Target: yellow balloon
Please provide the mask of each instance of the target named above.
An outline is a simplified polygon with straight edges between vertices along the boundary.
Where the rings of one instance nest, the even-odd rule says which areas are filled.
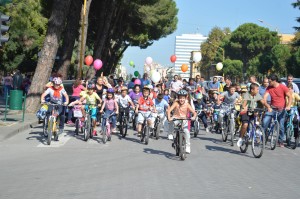
[[[223,66],[223,65],[220,61],[218,64],[217,62],[216,68],[218,71],[222,70]]]

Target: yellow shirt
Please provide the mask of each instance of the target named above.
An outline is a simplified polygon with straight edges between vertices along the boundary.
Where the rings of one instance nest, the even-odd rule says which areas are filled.
[[[82,91],[81,95],[82,93],[82,98],[83,96],[86,100],[86,104],[92,105],[96,105],[97,100],[101,101],[99,100],[101,100],[97,93],[93,92],[90,96],[87,92],[83,93]]]

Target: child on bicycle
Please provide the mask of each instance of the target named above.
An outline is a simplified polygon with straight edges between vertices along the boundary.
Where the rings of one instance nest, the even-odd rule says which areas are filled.
[[[154,121],[153,117],[150,116],[152,109],[154,113],[155,112],[156,112],[153,100],[150,97],[150,87],[146,85],[146,86],[143,87],[142,93],[142,97],[140,97],[136,106],[135,112],[138,114],[138,120],[137,118],[138,124],[138,136],[140,137],[142,133],[142,125],[144,122],[145,118],[148,118],[147,121],[148,126],[153,127]]]
[[[116,133],[116,116],[114,115],[110,117],[111,115],[115,112],[115,114],[118,114],[119,108],[117,102],[114,97],[114,89],[110,88],[106,90],[106,98],[105,98],[101,108],[100,113],[103,113],[104,107],[105,109],[104,116],[103,114],[102,128],[104,128],[106,124],[106,120],[109,116],[111,120],[112,126],[112,132],[115,133]]]
[[[213,114],[213,119],[214,123],[213,127],[216,131],[218,120],[218,119],[220,111],[222,105],[221,104],[221,100],[219,99],[217,99],[216,103],[214,103],[211,109],[211,110]]]
[[[134,110],[134,105],[131,99],[127,93],[128,93],[128,88],[124,86],[121,89],[120,87],[121,93],[121,94],[119,98],[117,100],[119,107],[119,111],[120,115],[119,113],[118,123],[121,123],[122,119],[122,117],[124,113],[124,111],[127,118],[129,117],[129,108],[130,104],[131,106]]]
[[[99,108],[102,102],[102,101],[98,94],[95,91],[95,84],[93,83],[89,83],[87,86],[87,91],[85,92],[81,92],[80,95],[81,95],[80,102],[84,102],[82,101],[86,100],[86,105],[81,107],[82,113],[83,114],[82,123],[85,119],[86,114],[86,110],[90,109],[90,113],[92,121],[92,127],[93,135],[95,136],[97,135],[97,131],[95,130],[97,117],[97,101],[99,102],[98,105]]]
[[[198,116],[201,120],[203,123],[207,133],[208,131],[209,133],[209,130],[207,122],[207,116],[205,112],[200,110],[207,109],[207,106],[202,99],[203,99],[203,97],[201,93],[196,93],[195,95],[195,99],[196,101],[194,102],[195,110],[197,111],[201,111],[201,112]]]
[[[190,119],[195,120],[197,114],[195,111],[188,102],[187,99],[188,92],[187,91],[182,89],[183,90],[178,91],[177,96],[178,96],[178,100],[173,103],[173,105],[169,108],[167,112],[168,120],[172,122],[173,118],[180,119],[186,119],[189,112],[190,113],[194,116]],[[188,122],[184,122],[183,124],[184,134],[185,132],[186,148],[186,152],[189,153],[191,152],[190,141],[190,133],[188,129]],[[177,126],[180,121],[174,121],[174,126]],[[173,117],[171,117],[171,112],[174,111]]]
[[[290,83],[289,82],[287,86],[292,94],[292,102],[291,107],[290,111],[291,110],[290,114],[292,115],[296,115],[297,116],[293,118],[294,132],[295,137],[298,137],[299,127],[298,129],[299,125],[298,123],[299,121],[299,114],[298,110],[297,103],[298,102],[300,101],[300,96],[296,93],[295,93],[293,89],[293,85],[294,84]],[[285,99],[288,101],[288,98]]]
[[[161,120],[162,125],[163,123],[162,127],[164,127],[165,119],[166,119],[165,114],[166,111],[169,107],[169,105],[166,100],[163,99],[163,94],[159,93],[161,94],[158,94],[156,99],[154,101],[155,107],[157,111],[157,116],[159,116]],[[159,129],[162,130],[164,129]]]
[[[59,116],[60,120],[59,127],[59,134],[63,133],[64,128],[65,116],[65,108],[64,106],[68,105],[69,101],[69,98],[65,90],[62,85],[62,81],[61,78],[57,77],[54,77],[52,80],[52,86],[49,87],[41,96],[41,103],[45,103],[45,98],[48,94],[50,97],[50,101],[51,103],[59,105]],[[49,105],[48,108],[47,115],[48,117],[51,113],[53,109],[53,105]],[[63,97],[65,98],[65,102],[63,102]],[[46,124],[46,129],[48,125],[49,124]]]

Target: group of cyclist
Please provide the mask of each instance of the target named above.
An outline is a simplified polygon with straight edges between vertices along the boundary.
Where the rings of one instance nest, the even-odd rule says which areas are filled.
[[[194,122],[197,118],[203,123],[206,132],[210,132],[213,128],[207,126],[210,117],[213,125],[218,119],[218,115],[223,104],[232,105],[237,111],[241,119],[240,137],[237,141],[238,148],[243,145],[242,139],[245,135],[250,117],[247,113],[249,110],[253,110],[260,106],[266,108],[262,123],[265,133],[275,111],[278,113],[278,119],[280,126],[280,132],[278,142],[280,147],[284,147],[286,113],[291,110],[295,115],[295,136],[298,136],[298,111],[296,102],[300,100],[298,86],[292,82],[293,76],[289,75],[287,80],[287,85],[281,84],[277,75],[271,75],[265,78],[262,85],[257,82],[255,76],[250,76],[248,84],[241,85],[232,83],[229,77],[223,78],[214,77],[212,82],[206,82],[203,77],[197,75],[195,79],[190,78],[188,82],[181,81],[180,76],[175,75],[173,80],[169,82],[162,80],[157,84],[153,84],[145,74],[138,84],[129,83],[129,89],[125,84],[123,77],[119,79],[117,85],[113,85],[103,76],[99,77],[96,82],[90,81],[83,87],[81,80],[76,80],[73,86],[73,93],[71,98],[72,104],[82,104],[83,121],[86,109],[90,109],[91,117],[93,121],[92,126],[93,136],[97,135],[96,125],[105,125],[107,117],[111,123],[113,133],[117,133],[117,128],[124,115],[134,124],[137,124],[132,128],[137,130],[137,136],[141,136],[142,132],[142,125],[147,119],[147,125],[153,129],[155,119],[159,116],[162,122],[167,129],[159,129],[168,133],[168,139],[174,139],[171,128],[177,125],[178,121],[173,121],[173,118],[191,118],[192,122],[185,122],[183,127],[186,141],[186,152],[191,153],[190,140],[190,132],[193,128]],[[62,81],[60,76],[56,74],[46,86],[46,90],[41,97],[41,102],[45,104],[46,96],[48,96],[51,103],[55,103],[60,105],[60,117],[59,132],[62,133],[64,128],[64,114],[69,104],[69,98],[63,86]],[[69,114],[67,123],[72,125],[72,119]],[[103,114],[103,119],[100,123],[99,114]],[[51,111],[50,105],[47,114],[49,115]],[[108,117],[113,113],[116,113],[113,117]],[[131,116],[133,112],[137,117]],[[131,121],[134,117],[135,121]]]

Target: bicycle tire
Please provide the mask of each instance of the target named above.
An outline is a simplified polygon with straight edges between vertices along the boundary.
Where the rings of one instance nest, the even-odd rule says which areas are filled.
[[[88,115],[89,125],[89,138],[93,138],[93,132],[92,123],[93,123],[90,115]]]
[[[249,143],[249,139],[248,135],[246,135],[241,139],[243,139],[243,143],[241,147],[240,148],[241,153],[246,153],[248,148]]]
[[[43,120],[43,133],[44,137],[48,137],[47,129],[46,125],[47,127],[46,123],[48,122],[48,117],[46,116]]]
[[[234,118],[231,118],[230,121],[229,126],[228,130],[229,129],[231,137],[230,142],[231,140],[231,146],[234,146],[234,139],[235,127],[235,123]]]
[[[103,129],[102,136],[102,140],[104,144],[107,142],[107,130],[106,125]]]
[[[136,130],[136,116],[134,115],[132,119],[132,126],[133,130]]]
[[[77,118],[75,122],[75,133],[74,131],[75,135],[77,135],[79,134],[79,119]]]
[[[252,152],[255,158],[260,158],[263,154],[265,146],[265,134],[263,128],[259,125],[257,125],[255,129],[254,136],[253,134],[252,141]],[[255,145],[257,144],[258,147],[257,148],[261,150],[256,150]]]
[[[294,135],[294,129],[292,125],[288,125],[287,129],[286,130],[286,140],[287,146],[291,146],[291,140]]]
[[[47,134],[48,132],[47,143],[49,145],[51,145],[52,136],[53,132],[53,129],[54,121],[52,117],[51,116],[48,122],[48,130]]]
[[[295,136],[295,144],[291,146],[292,149],[296,149],[298,147],[299,143],[299,134],[296,138]]]
[[[175,150],[176,156],[179,156],[180,151],[179,144],[179,131],[176,131],[176,138],[174,140]]]
[[[128,128],[127,119],[128,118],[124,118],[122,124],[123,122],[121,129],[122,127],[122,137],[126,137]]]
[[[274,150],[276,147],[278,141],[279,133],[279,124],[280,123],[276,122],[275,121],[273,129],[271,133],[270,146],[271,150]]]
[[[84,130],[83,134],[84,132],[83,138],[84,136],[84,141],[88,141],[89,137],[89,133],[90,135],[89,130],[89,122],[87,119],[85,122]]]
[[[223,125],[221,125],[221,130],[222,138],[223,142],[226,142],[228,137],[228,127],[227,122],[223,122]]]
[[[150,128],[146,126],[145,129],[145,144],[148,145],[149,143],[149,134]]]
[[[180,151],[179,155],[181,160],[184,161],[186,158],[186,153],[184,139],[182,133],[179,133],[179,145]]]
[[[194,122],[194,137],[197,137],[199,129],[199,123],[196,119]]]
[[[160,121],[157,126],[156,132],[155,137],[156,135],[156,139],[157,141],[160,137],[160,131],[162,127],[162,122]]]

